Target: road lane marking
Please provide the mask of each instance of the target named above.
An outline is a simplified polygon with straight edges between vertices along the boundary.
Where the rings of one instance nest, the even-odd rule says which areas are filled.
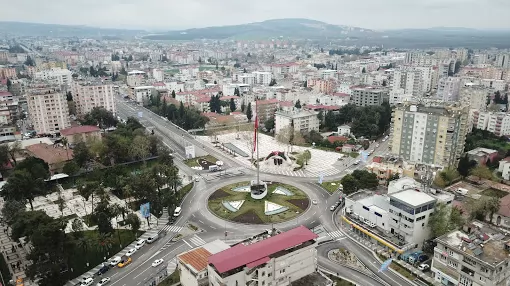
[[[192,250],[193,248],[187,241],[183,240],[182,241],[188,245]]]
[[[217,228],[213,226],[209,226],[213,229],[215,229]]]
[[[204,222],[200,220],[198,221],[202,224],[204,224]]]

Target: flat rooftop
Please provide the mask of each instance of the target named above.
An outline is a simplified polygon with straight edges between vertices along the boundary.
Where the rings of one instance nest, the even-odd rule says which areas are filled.
[[[405,190],[403,191],[391,194],[390,197],[401,201],[412,206],[419,206],[424,204],[431,203],[436,201],[436,199],[435,199],[429,195],[420,191],[412,190]]]
[[[465,253],[466,255],[474,257],[490,265],[494,266],[504,261],[509,259],[510,239],[509,235],[485,223],[478,221],[474,221],[465,225],[462,230],[453,231],[438,238],[436,240],[446,245],[450,248],[454,248],[458,252]]]

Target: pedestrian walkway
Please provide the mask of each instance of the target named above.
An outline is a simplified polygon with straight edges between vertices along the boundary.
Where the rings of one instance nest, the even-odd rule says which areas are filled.
[[[206,244],[206,241],[205,241],[201,238],[195,234],[191,238],[184,240],[184,241],[188,240],[193,246],[198,247],[203,245]]]
[[[177,233],[179,233],[183,228],[182,226],[172,225],[169,224],[165,225],[162,229],[162,231]]]
[[[338,231],[329,232],[328,234],[331,238],[335,239],[336,238],[344,238],[345,236],[342,231],[338,230]]]

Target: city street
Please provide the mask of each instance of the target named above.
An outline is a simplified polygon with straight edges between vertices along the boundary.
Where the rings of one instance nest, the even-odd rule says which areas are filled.
[[[139,112],[142,112],[141,122],[146,128],[153,129],[174,152],[176,165],[189,176],[200,174],[200,179],[182,203],[182,214],[174,224],[161,226],[168,233],[153,244],[147,245],[133,255],[133,262],[123,269],[113,269],[104,275],[112,278],[111,285],[125,286],[136,285],[144,285],[158,273],[150,266],[155,259],[163,258],[167,264],[170,274],[175,268],[175,258],[177,254],[217,239],[224,239],[228,242],[235,242],[268,229],[271,225],[249,225],[227,222],[211,214],[207,207],[207,198],[215,190],[235,182],[250,180],[255,176],[255,170],[246,168],[240,173],[238,162],[211,146],[198,142],[191,136],[172,124],[144,108],[118,98],[118,115],[125,120],[129,116],[138,117]],[[323,268],[364,285],[389,285],[404,286],[412,284],[391,271],[377,272],[381,265],[372,252],[351,239],[337,227],[337,214],[328,208],[338,200],[336,194],[332,195],[316,184],[318,178],[292,177],[263,173],[261,179],[267,181],[278,181],[291,184],[305,191],[311,199],[319,201],[316,205],[312,205],[298,217],[293,220],[273,225],[284,231],[302,224],[311,229],[321,227],[325,229],[326,242],[318,248],[319,263]],[[215,174],[193,170],[181,162],[185,155],[184,148],[187,144],[194,144],[198,155],[211,154],[226,163],[225,173]],[[370,276],[332,262],[327,258],[327,251],[341,247],[347,249],[357,256],[374,275]],[[172,237],[187,226],[187,222],[192,222],[204,231],[187,237],[177,242],[171,242]],[[364,168],[365,161],[357,165],[352,165],[356,159],[348,159],[339,174],[325,178],[325,180],[336,180],[356,169]],[[387,141],[381,144],[370,157],[387,153]]]

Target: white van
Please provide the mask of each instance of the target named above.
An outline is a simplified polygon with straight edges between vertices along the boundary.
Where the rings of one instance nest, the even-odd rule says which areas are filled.
[[[146,241],[150,244],[156,241],[159,237],[158,233],[155,233],[153,234],[149,237],[148,237]]]
[[[182,210],[181,207],[176,207],[176,209],[174,211],[174,217],[178,217],[181,213]]]

